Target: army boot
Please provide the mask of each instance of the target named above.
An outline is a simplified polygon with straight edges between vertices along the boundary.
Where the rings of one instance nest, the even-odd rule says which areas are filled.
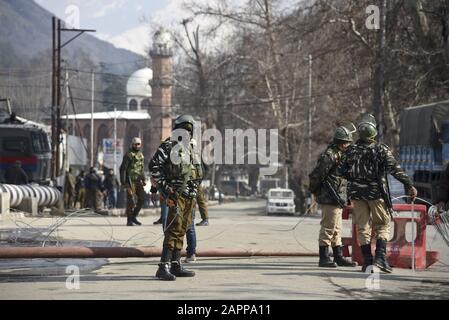
[[[174,281],[176,280],[176,276],[171,273],[169,267],[169,262],[172,256],[173,252],[169,249],[164,247],[162,253],[161,261],[159,265],[159,267],[156,273],[156,277],[160,279],[160,280],[169,281]]]
[[[319,249],[319,267],[332,268],[336,268],[337,266],[337,264],[330,259],[329,254],[329,247],[327,246],[320,246]]]
[[[127,226],[134,226],[133,221],[132,223],[132,218],[131,217],[127,217]]]
[[[366,272],[366,270],[369,266],[373,265],[373,258],[370,244],[366,244],[368,245],[363,245],[360,247],[361,249],[364,260],[364,262],[362,268],[362,272]]]
[[[386,273],[392,273],[393,269],[392,268],[389,264],[386,258],[386,251],[387,241],[380,239],[378,239],[376,243],[376,249],[374,261],[374,265],[380,269],[382,271]]]
[[[132,218],[132,220],[131,221],[135,224],[139,226],[140,226],[143,224],[137,220],[137,217],[138,213],[134,212]]]
[[[174,250],[173,252],[173,256],[171,264],[170,272],[177,277],[192,277],[196,276],[194,271],[187,270],[182,267],[181,262],[181,251],[179,250]]]
[[[333,249],[333,253],[334,261],[337,265],[337,266],[348,267],[356,267],[357,265],[358,264],[349,260],[342,256],[342,247],[340,246],[336,246],[331,249]]]

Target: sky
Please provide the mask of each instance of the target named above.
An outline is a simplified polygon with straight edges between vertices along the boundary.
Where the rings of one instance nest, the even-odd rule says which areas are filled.
[[[159,24],[168,25],[181,21],[185,15],[182,8],[182,0],[34,0],[39,5],[66,21],[78,21],[80,25],[75,27],[98,30],[93,35],[101,39],[112,43],[117,47],[124,48],[143,55],[147,55],[146,50],[150,46],[152,30],[148,21],[152,21]]]
[[[33,0],[38,4],[68,23],[72,23],[75,28],[94,29],[98,31],[92,35],[109,42],[120,48],[124,48],[142,55],[148,56],[148,49],[151,44],[151,36],[156,30],[150,29],[155,25],[162,25],[168,29],[179,28],[182,20],[191,16],[183,7],[184,0]],[[281,0],[282,7],[288,9],[302,0]],[[225,29],[220,36],[216,38],[216,43],[210,43],[212,47],[219,45],[225,37],[229,37]],[[242,5],[242,0],[228,0],[235,6]],[[205,19],[195,22],[205,26],[211,22]],[[209,2],[206,0],[195,0],[202,2]],[[227,29],[228,33],[233,32]]]

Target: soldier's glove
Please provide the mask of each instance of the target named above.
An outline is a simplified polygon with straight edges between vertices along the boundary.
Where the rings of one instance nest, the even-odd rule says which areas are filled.
[[[176,207],[177,205],[177,201],[176,194],[173,192],[172,194],[171,192],[166,201],[166,203],[169,208]]]
[[[418,192],[416,188],[412,186],[409,190],[409,196],[410,196],[412,201],[414,201],[418,194]]]

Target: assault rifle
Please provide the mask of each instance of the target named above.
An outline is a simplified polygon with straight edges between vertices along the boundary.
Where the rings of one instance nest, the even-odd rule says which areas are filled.
[[[328,180],[329,179],[325,179],[323,182],[323,184],[328,190],[330,194],[337,202],[340,208],[344,209],[346,206],[346,202],[340,197],[336,191],[332,186]]]

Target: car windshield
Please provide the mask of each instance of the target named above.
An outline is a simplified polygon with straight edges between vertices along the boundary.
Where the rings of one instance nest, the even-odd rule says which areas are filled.
[[[288,191],[271,191],[270,193],[270,197],[275,198],[292,198],[293,196],[292,192]]]

